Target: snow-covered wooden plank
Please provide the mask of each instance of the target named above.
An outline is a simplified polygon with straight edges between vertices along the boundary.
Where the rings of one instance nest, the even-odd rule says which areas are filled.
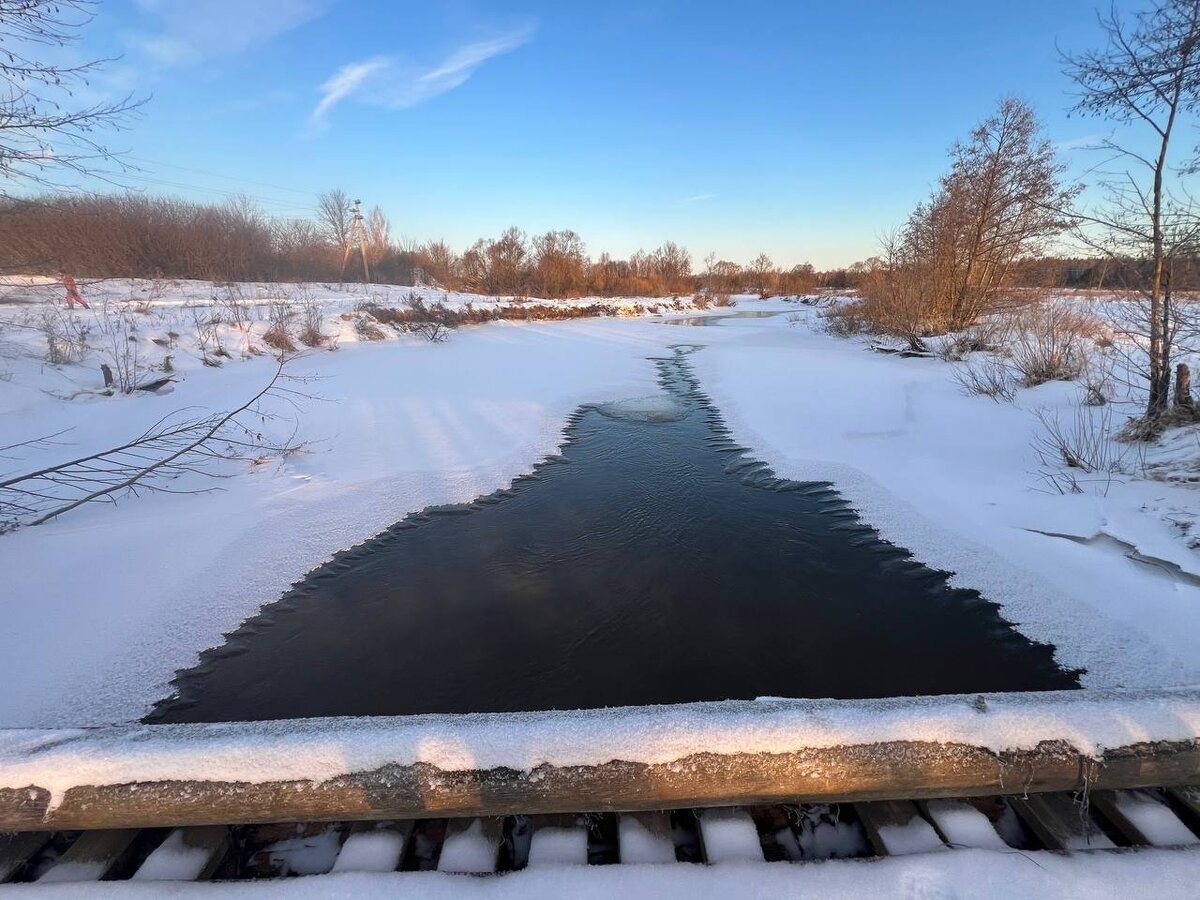
[[[619,815],[619,851],[621,864],[660,864],[677,862],[669,814],[661,811],[623,813]]]
[[[873,846],[880,856],[898,856],[942,850],[945,845],[935,830],[921,815],[916,805],[912,802],[891,800],[855,804],[855,808]]]
[[[1190,785],[1186,786],[1168,788],[1167,792],[1180,807],[1188,813],[1193,824],[1200,826],[1200,786]]]
[[[407,841],[412,831],[412,822],[395,822],[379,826],[368,824],[354,829],[344,842],[331,872],[355,871],[360,872],[384,872],[395,871],[399,868]]]
[[[1069,851],[1096,849],[1111,849],[1116,846],[1092,819],[1085,804],[1076,800],[1071,794],[1053,793],[1011,798],[1011,802],[1018,813],[1047,849]]]
[[[438,864],[438,871],[471,874],[487,874],[495,871],[503,838],[501,819],[490,818],[450,820],[447,830]]]
[[[0,884],[9,880],[36,854],[48,843],[51,834],[43,832],[19,832],[15,833],[0,833]]]
[[[739,808],[705,809],[698,818],[707,862],[714,864],[729,862],[763,862],[764,858],[757,829],[749,813]]]
[[[561,866],[584,865],[588,864],[588,835],[586,821],[579,815],[546,815],[530,817],[533,830],[527,864],[528,868],[544,868]]]
[[[138,829],[113,830],[86,832],[79,837],[54,865],[37,879],[39,883],[58,883],[96,881],[100,880],[122,861],[138,833]]]
[[[1050,693],[1025,696],[896,698],[891,700],[730,702],[561,712],[312,720],[274,722],[0,731],[0,830],[86,829],[296,821],[374,820],[651,809],[994,795],[1020,787],[1029,793],[1082,789],[1085,772],[1092,790],[1178,785],[1200,782],[1200,690]]]
[[[1148,791],[1099,791],[1091,794],[1090,801],[1121,833],[1131,844],[1165,847],[1200,845],[1200,838],[1189,829],[1166,803]]]
[[[986,814],[971,804],[961,800],[941,799],[926,801],[923,805],[926,812],[949,846],[996,850],[1010,849]]]
[[[132,876],[130,880],[145,881],[184,881],[205,880],[211,877],[230,847],[231,835],[227,826],[200,826],[174,830],[146,859]]]
[[[804,855],[801,848],[798,835],[793,826],[793,818],[796,808],[774,805],[750,807],[748,811],[758,831],[764,857],[768,862],[785,861],[793,862],[803,859]]]

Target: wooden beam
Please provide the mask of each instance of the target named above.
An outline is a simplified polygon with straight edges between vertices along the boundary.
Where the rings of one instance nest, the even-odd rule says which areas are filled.
[[[301,723],[259,723],[0,732],[0,832],[537,815],[775,804],[908,800],[1200,784],[1200,690],[1155,693],[1065,692],[984,699],[971,697],[898,698],[885,701],[788,701],[484,716],[309,720]],[[409,761],[425,747],[452,746],[458,759],[491,754],[515,740],[517,758],[548,759],[587,752],[599,759],[645,743],[662,761],[648,763],[612,758],[594,765],[454,768]],[[1176,740],[1132,743],[1092,755],[1096,734],[1147,734],[1170,726]],[[371,759],[370,767],[323,779],[302,777],[336,759]],[[713,748],[662,759],[662,734],[676,747]],[[1023,748],[998,752],[990,747],[1010,733],[1020,734]],[[978,747],[968,739],[922,740],[920,734],[987,735]],[[907,738],[854,743],[853,736],[881,731]],[[278,759],[292,776],[269,781],[271,759]],[[738,752],[746,745],[792,748],[777,752]],[[246,773],[226,780],[205,778],[209,772]],[[829,732],[845,735],[843,744],[828,746]]]
[[[8,881],[20,871],[32,857],[36,854],[49,842],[51,834],[42,832],[26,832],[18,833],[0,834],[0,885]]]
[[[644,764],[616,760],[596,766],[540,766],[525,772],[505,768],[448,771],[423,763],[348,774],[322,782],[288,781],[256,783],[190,780],[78,786],[68,789],[55,806],[46,788],[0,789],[0,831],[99,829],[299,821],[304,822],[561,813],[579,811],[626,811],[789,802],[841,802],[992,795],[1020,789],[1031,793],[1080,790],[1088,781],[1093,789],[1175,786],[1200,781],[1200,747],[1193,742],[1138,744],[1105,753],[1099,765],[1063,743],[1042,744],[1037,750],[996,753],[988,749],[958,744],[903,742],[809,749],[779,754],[693,754],[669,764]]]
[[[1068,794],[1058,793],[1021,797],[1011,797],[1010,801],[1020,816],[1034,832],[1048,850],[1073,851],[1097,849],[1112,849],[1115,845],[1091,818],[1087,805]]]

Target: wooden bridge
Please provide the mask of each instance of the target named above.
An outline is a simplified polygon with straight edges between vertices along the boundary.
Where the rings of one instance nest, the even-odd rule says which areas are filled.
[[[1003,852],[1092,854],[1200,844],[1200,693],[1198,689],[1151,692],[1086,692],[858,701],[777,701],[552,713],[443,716],[0,732],[0,854],[0,881],[171,880],[247,879],[335,871],[414,871],[501,872],[554,864],[709,863],[733,859],[794,864],[833,857],[884,856],[968,847]]]

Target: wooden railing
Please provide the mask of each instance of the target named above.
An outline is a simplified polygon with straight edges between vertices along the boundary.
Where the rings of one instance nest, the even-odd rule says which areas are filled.
[[[1155,692],[1084,692],[856,701],[737,702],[558,713],[433,716],[180,726],[138,726],[48,731],[0,730],[0,831],[94,829],[167,826],[645,810],[699,806],[962,797],[1072,790],[1175,786],[1200,783],[1200,688]]]

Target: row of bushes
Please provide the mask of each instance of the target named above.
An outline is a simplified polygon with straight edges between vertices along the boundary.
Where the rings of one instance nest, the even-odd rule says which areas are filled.
[[[54,273],[61,269],[86,277],[164,277],[224,281],[294,281],[333,282],[364,279],[362,262],[350,237],[350,207],[341,192],[330,192],[318,218],[278,219],[264,215],[250,200],[239,200],[215,205],[138,195],[51,197],[0,202],[0,271]],[[401,246],[390,240],[388,218],[375,208],[366,219],[366,252],[371,280],[379,283],[428,285],[492,295],[561,298],[587,296],[672,296],[704,290],[716,295],[744,292],[797,294],[811,292],[819,283],[818,275],[809,264],[781,272],[764,253],[746,267],[711,255],[697,273],[688,249],[670,241],[651,251],[637,251],[624,260],[603,253],[593,261],[580,235],[565,229],[531,237],[513,227],[496,238],[479,240],[460,254],[441,241]]]

